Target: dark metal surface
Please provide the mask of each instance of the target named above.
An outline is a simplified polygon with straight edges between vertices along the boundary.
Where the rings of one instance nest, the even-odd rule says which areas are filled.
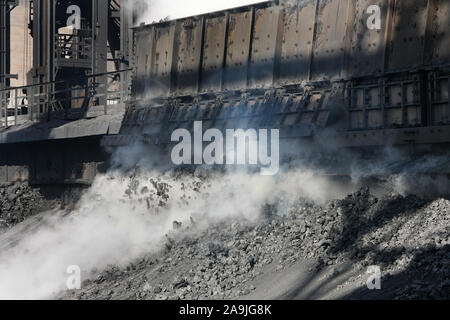
[[[283,132],[296,132],[285,136],[311,135],[332,124],[334,129],[343,132],[436,126],[449,124],[450,108],[449,96],[450,58],[448,54],[446,28],[450,21],[450,16],[445,14],[450,8],[447,2],[435,0],[403,1],[399,0],[362,1],[332,0],[291,0],[278,3],[259,4],[136,28],[135,45],[136,65],[134,98],[150,108],[157,106],[169,115],[172,108],[184,110],[183,127],[190,127],[186,123],[195,119],[206,119],[202,108],[211,109],[207,114],[210,122],[231,127],[248,127],[279,126]],[[367,24],[370,14],[368,7],[375,4],[380,7],[381,29],[369,29]],[[254,108],[262,100],[271,108],[259,108],[261,114],[251,116]],[[160,124],[161,128],[167,129],[177,127]],[[296,126],[305,126],[308,130],[296,130]],[[152,67],[145,70],[142,60]],[[302,100],[301,107],[295,107],[298,99]],[[155,73],[156,64],[161,72]]]

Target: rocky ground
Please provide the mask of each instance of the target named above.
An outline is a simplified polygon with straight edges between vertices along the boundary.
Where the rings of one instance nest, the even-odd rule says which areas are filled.
[[[382,282],[388,284],[389,290],[380,291],[375,298],[396,299],[450,299],[450,201],[443,199],[424,200],[414,196],[391,194],[376,199],[367,186],[341,200],[331,201],[324,205],[318,205],[302,198],[287,204],[281,201],[264,205],[258,221],[251,221],[232,219],[215,224],[206,229],[197,227],[197,221],[192,218],[189,224],[173,221],[173,230],[166,235],[163,250],[144,256],[125,266],[111,266],[104,270],[94,271],[83,283],[81,290],[68,291],[58,295],[59,299],[211,299],[244,298],[257,291],[258,279],[267,275],[269,269],[271,273],[280,274],[300,261],[312,262],[308,270],[312,275],[321,270],[331,270],[332,275],[344,264],[350,265],[360,275],[349,277],[346,281],[347,285],[353,283],[356,288],[349,293],[343,294],[337,298],[370,298],[360,278],[368,266],[377,265],[382,271]],[[130,197],[133,193],[150,194],[163,208],[168,200],[166,190],[171,187],[165,183],[152,181],[153,189],[132,184],[127,192]],[[190,186],[201,189],[201,185],[208,183],[205,179]],[[279,292],[270,297],[277,298],[284,296]],[[280,215],[281,204],[284,213]]]
[[[0,185],[0,233],[23,221],[27,218],[34,215],[55,205],[54,201],[45,200],[43,196],[40,194],[39,190],[31,187],[25,183],[11,183],[13,184]]]

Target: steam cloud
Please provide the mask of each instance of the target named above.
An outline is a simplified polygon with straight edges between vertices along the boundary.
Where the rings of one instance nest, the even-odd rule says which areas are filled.
[[[76,265],[82,269],[82,281],[96,270],[101,270],[111,264],[123,266],[144,254],[162,249],[166,235],[172,230],[174,220],[188,225],[192,218],[198,231],[213,223],[235,219],[253,221],[260,218],[261,208],[268,203],[277,203],[279,199],[290,202],[302,197],[321,202],[344,195],[348,190],[332,186],[326,178],[320,178],[310,171],[300,169],[272,177],[240,172],[221,173],[197,169],[198,173],[207,172],[208,179],[200,174],[188,175],[172,170],[162,172],[154,169],[155,162],[144,161],[148,150],[136,144],[117,151],[114,157],[115,169],[104,175],[98,176],[91,188],[87,190],[74,211],[68,212],[57,210],[45,213],[38,219],[32,219],[0,236],[0,299],[22,299],[51,298],[60,291],[66,289],[66,282],[69,276],[66,271],[69,266]],[[285,214],[284,207],[280,206],[279,214]]]
[[[101,270],[111,264],[124,266],[145,254],[155,252],[163,248],[167,234],[172,232],[174,220],[189,226],[193,218],[196,231],[200,232],[213,223],[233,220],[254,221],[260,218],[264,205],[269,204],[281,215],[287,214],[291,204],[300,199],[306,199],[320,203],[342,197],[354,190],[363,170],[373,175],[379,169],[375,166],[371,169],[354,167],[355,183],[340,183],[299,164],[294,168],[285,167],[277,176],[263,176],[242,171],[221,172],[198,167],[195,174],[186,174],[161,165],[163,157],[148,146],[134,144],[117,150],[113,156],[113,169],[105,175],[98,176],[79,202],[75,210],[67,211],[56,210],[31,219],[0,236],[0,299],[21,299],[52,298],[59,292],[66,289],[66,282],[69,276],[66,271],[69,266],[76,265],[82,269],[82,280],[94,275],[96,270]],[[414,189],[414,180],[407,174],[392,175],[391,190],[406,193]],[[427,166],[440,164],[441,158],[416,163],[415,169],[421,171]],[[431,179],[426,185],[433,185],[437,188],[448,188],[448,182]]]

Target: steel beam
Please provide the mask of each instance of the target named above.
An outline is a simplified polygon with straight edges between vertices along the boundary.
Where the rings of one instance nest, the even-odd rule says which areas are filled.
[[[107,72],[107,58],[108,50],[107,52],[109,15],[109,0],[97,0],[92,2],[92,13],[93,19],[92,23],[93,27],[93,33],[92,37],[94,42],[93,45],[92,70],[92,74],[101,74]],[[96,93],[99,96],[98,101],[98,105],[106,107],[107,99],[106,95],[107,91],[107,86],[108,80],[107,76],[103,76],[93,79],[99,86]]]

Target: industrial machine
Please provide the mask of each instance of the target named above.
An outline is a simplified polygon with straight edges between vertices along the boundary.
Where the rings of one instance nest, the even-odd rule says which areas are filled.
[[[280,129],[282,138],[299,138],[312,137],[328,126],[336,129],[336,143],[346,147],[383,145],[426,144],[450,142],[450,101],[449,97],[450,55],[448,29],[450,25],[450,3],[432,0],[406,1],[383,0],[379,1],[311,0],[307,1],[281,1],[277,3],[265,3],[173,21],[138,27],[134,33],[134,103],[128,111],[123,130],[139,127],[150,136],[162,134],[161,126],[170,130],[181,125],[191,129],[193,120],[202,120],[216,126],[252,128],[267,127]],[[367,25],[375,18],[379,19],[379,27]],[[367,10],[375,4],[375,11]]]
[[[123,115],[130,82],[130,54],[133,19],[132,10],[122,10],[120,1],[110,0],[83,1],[59,0],[24,0],[18,1],[0,0],[2,43],[1,57],[0,118],[0,182],[23,180],[33,183],[89,183],[95,175],[98,164],[106,159],[97,142],[99,136],[118,133]],[[11,52],[10,36],[11,32],[10,17],[17,6],[27,6],[29,32],[32,38],[33,66],[28,72],[25,86],[9,87]],[[94,151],[88,147],[93,144],[98,148]]]
[[[113,1],[83,1],[82,12],[87,11],[82,29],[70,36],[62,35],[55,31],[67,17],[63,10],[69,3],[62,1],[34,0],[32,31],[35,37],[35,67],[32,71],[33,84],[38,96],[46,93],[47,100],[31,103],[31,114],[43,114],[46,122],[57,110],[53,101],[70,100],[71,104],[60,108],[64,113],[64,130],[61,126],[49,128],[38,140],[23,136],[29,128],[11,128],[0,133],[0,148],[16,148],[20,144],[37,140],[47,144],[56,139],[72,148],[69,139],[88,139],[93,136],[102,146],[115,147],[129,144],[138,139],[150,144],[163,145],[170,143],[170,134],[177,128],[193,129],[193,121],[203,121],[204,128],[279,128],[281,139],[309,141],[314,144],[329,144],[341,148],[379,148],[387,145],[444,152],[450,141],[450,34],[450,2],[437,0],[404,1],[400,0],[288,0],[265,2],[218,12],[131,28],[133,24],[133,12]],[[110,72],[119,74],[121,118],[114,117],[106,106]],[[83,180],[72,168],[82,163],[98,163],[98,158],[88,162],[84,159],[62,169],[56,180],[71,181]],[[75,90],[83,90],[81,108],[73,103]],[[9,117],[16,126],[16,112],[12,117],[4,114],[3,124],[10,128]],[[78,118],[68,115],[76,109],[83,110]],[[54,26],[53,31],[42,34],[44,25]],[[84,48],[78,43],[87,43],[90,49],[78,51],[72,48]],[[41,89],[46,82],[50,83],[54,91]],[[443,173],[450,169],[446,162],[439,167]],[[112,60],[113,70],[108,69],[108,60]],[[54,157],[48,156],[47,162],[54,163]],[[63,100],[58,90],[65,92]],[[69,80],[75,75],[78,80]]]

